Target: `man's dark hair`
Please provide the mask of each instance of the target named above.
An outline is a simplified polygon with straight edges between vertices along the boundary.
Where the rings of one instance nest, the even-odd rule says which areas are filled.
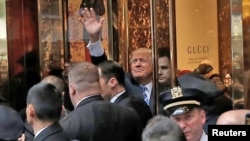
[[[41,120],[46,121],[56,121],[60,119],[62,108],[62,101],[61,94],[52,84],[44,83],[39,83],[30,88],[29,93],[28,91],[27,102],[28,104],[32,104],[34,106],[37,117]]]
[[[100,68],[102,76],[101,77],[105,78],[106,82],[107,81],[112,77],[115,77],[120,85],[124,86],[125,77],[125,73],[122,67],[116,62],[109,60],[105,60],[107,61],[104,61],[97,65],[98,68]]]
[[[215,77],[220,77],[218,78],[222,79],[220,74],[216,73],[212,74],[209,78],[209,80],[213,79]]]
[[[204,75],[212,71],[213,70],[213,66],[212,66],[209,64],[201,64],[193,71],[198,74]]]
[[[158,57],[160,58],[161,57],[165,57],[166,56],[170,61],[170,51],[168,47],[159,47],[158,50]]]

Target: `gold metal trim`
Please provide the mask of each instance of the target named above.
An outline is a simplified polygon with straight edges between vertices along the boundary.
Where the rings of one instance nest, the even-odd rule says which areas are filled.
[[[191,104],[200,105],[200,102],[199,102],[195,100],[187,100],[183,101],[180,101],[169,104],[165,106],[164,105],[164,110],[167,110],[169,108],[180,105]]]

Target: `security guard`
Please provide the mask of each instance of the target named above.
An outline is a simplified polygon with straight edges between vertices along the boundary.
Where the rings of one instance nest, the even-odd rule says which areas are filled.
[[[188,88],[182,89],[182,88],[178,86],[169,90],[162,92],[159,97],[160,103],[164,105],[164,108],[170,117],[172,119],[178,124],[184,133],[187,140],[188,141],[206,141],[209,139],[203,129],[203,124],[205,124],[206,118],[206,114],[203,108],[202,107],[205,102],[207,95],[201,91],[197,89],[193,89]]]

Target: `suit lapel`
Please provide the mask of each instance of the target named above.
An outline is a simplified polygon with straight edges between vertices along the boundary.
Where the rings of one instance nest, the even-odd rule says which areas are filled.
[[[151,92],[149,104],[149,106],[151,110],[154,115],[156,114],[156,104],[155,99],[156,101],[156,96],[152,88]]]

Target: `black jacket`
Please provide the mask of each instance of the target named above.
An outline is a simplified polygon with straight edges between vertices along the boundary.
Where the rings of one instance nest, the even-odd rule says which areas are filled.
[[[76,139],[82,141],[138,141],[141,139],[142,127],[139,120],[137,113],[133,110],[129,108],[105,101],[104,101],[100,95],[95,95],[90,97],[89,97],[80,102],[76,109],[73,110],[70,114],[60,121],[60,123],[64,130],[70,138],[71,140]]]

